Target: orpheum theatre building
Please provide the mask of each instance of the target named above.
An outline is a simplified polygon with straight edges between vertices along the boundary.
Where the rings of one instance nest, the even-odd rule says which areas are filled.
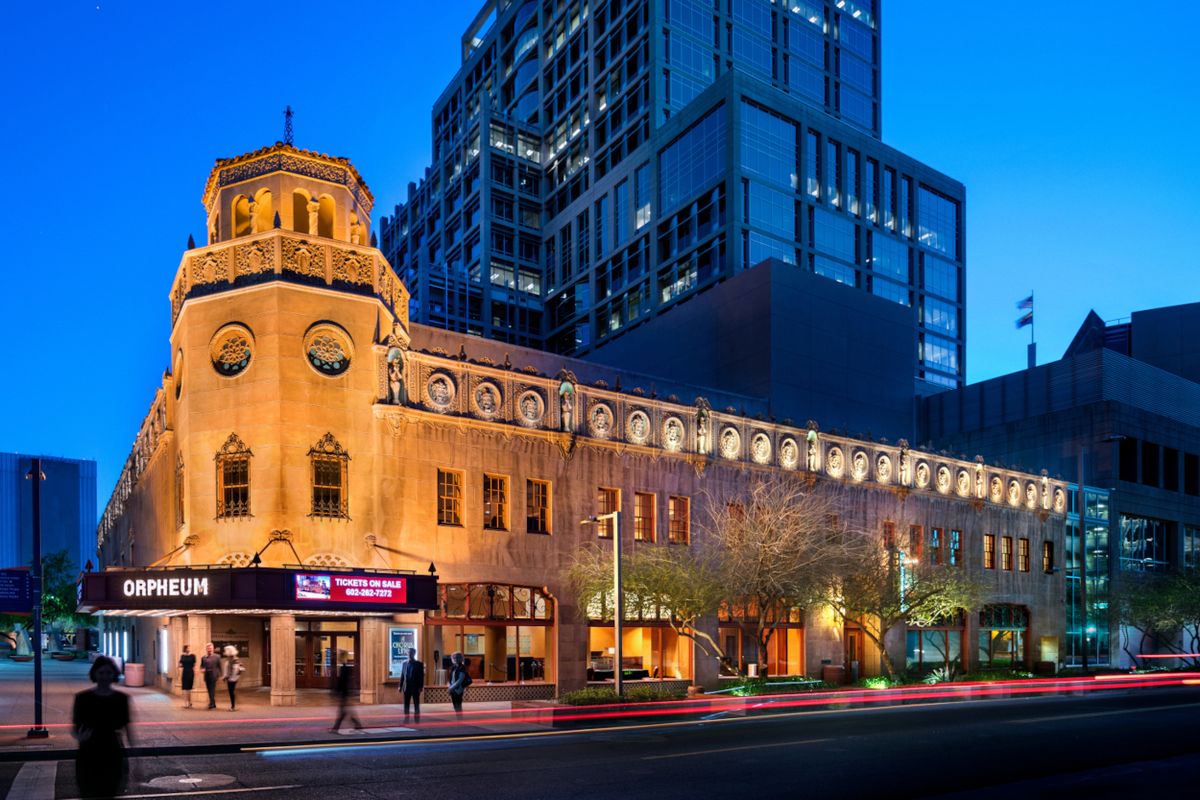
[[[1065,486],[1055,479],[909,449],[906,444],[862,441],[769,420],[764,399],[734,396],[409,323],[407,291],[369,237],[372,196],[350,161],[278,145],[217,162],[203,191],[209,242],[184,253],[170,291],[172,357],[97,531],[101,570],[83,576],[80,606],[102,617],[105,651],[145,665],[155,684],[172,691],[181,645],[234,644],[248,667],[242,685],[268,687],[273,704],[294,704],[298,690],[328,688],[340,656],[355,664],[362,702],[389,702],[409,645],[426,661],[429,701],[444,700],[448,654],[464,651],[475,679],[467,700],[544,699],[613,676],[613,626],[576,602],[565,574],[582,547],[612,535],[612,525],[581,525],[582,519],[616,511],[622,548],[693,547],[704,534],[707,498],[734,497],[759,476],[789,474],[845,487],[847,525],[865,531],[899,530],[907,549],[978,576],[989,589],[988,605],[934,629],[894,631],[894,660],[920,667],[1055,660],[1064,624],[1062,570]],[[712,686],[720,682],[718,664],[675,633],[654,607],[629,608],[621,637],[627,679]],[[859,632],[814,609],[795,614],[773,640],[767,659],[772,674],[820,674],[822,664],[855,664],[871,675],[880,661]],[[737,615],[714,615],[710,625],[735,663],[755,662],[754,638],[742,635]]]

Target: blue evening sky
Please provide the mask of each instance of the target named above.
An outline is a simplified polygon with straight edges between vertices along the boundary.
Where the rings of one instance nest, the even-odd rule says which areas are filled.
[[[352,158],[376,196],[375,218],[389,212],[428,163],[430,106],[457,66],[460,34],[475,12],[472,3],[401,0],[379,3],[58,2],[10,5],[0,36],[8,77],[0,86],[0,150],[9,161],[0,231],[0,314],[10,330],[0,407],[0,450],[97,459],[100,502],[105,503],[168,361],[169,289],[189,234],[205,239],[201,191],[213,161],[270,144],[281,137],[283,106],[294,106],[297,146]],[[1200,22],[1200,8],[1188,2],[1151,14],[1127,2],[1033,4],[892,0],[884,7],[883,128],[885,142],[964,182],[968,193],[968,378],[975,381],[1023,368],[1028,332],[1014,329],[1016,299],[1035,291],[1040,361],[1058,358],[1089,308],[1111,321],[1139,309],[1200,300],[1200,285],[1183,240],[1193,225],[1200,156],[1193,139],[1200,111],[1200,51],[1190,39]]]

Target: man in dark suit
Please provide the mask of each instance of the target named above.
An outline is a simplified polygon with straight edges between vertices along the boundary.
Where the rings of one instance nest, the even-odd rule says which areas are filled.
[[[423,663],[416,659],[417,652],[415,648],[408,648],[408,658],[402,670],[400,681],[400,690],[403,695],[405,721],[409,718],[410,701],[415,711],[415,721],[419,722],[420,714],[420,700],[425,680],[425,671]]]

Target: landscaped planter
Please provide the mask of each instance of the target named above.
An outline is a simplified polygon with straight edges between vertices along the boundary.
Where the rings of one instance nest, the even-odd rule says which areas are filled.
[[[29,662],[33,661],[34,656],[30,655],[10,655],[9,658],[14,661],[21,662]]]

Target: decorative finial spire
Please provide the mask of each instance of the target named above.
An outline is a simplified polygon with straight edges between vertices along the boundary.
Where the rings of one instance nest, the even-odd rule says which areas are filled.
[[[293,112],[289,104],[286,108],[284,113],[285,117],[285,125],[283,143],[289,145],[293,145],[293,125],[292,120],[293,116]]]

